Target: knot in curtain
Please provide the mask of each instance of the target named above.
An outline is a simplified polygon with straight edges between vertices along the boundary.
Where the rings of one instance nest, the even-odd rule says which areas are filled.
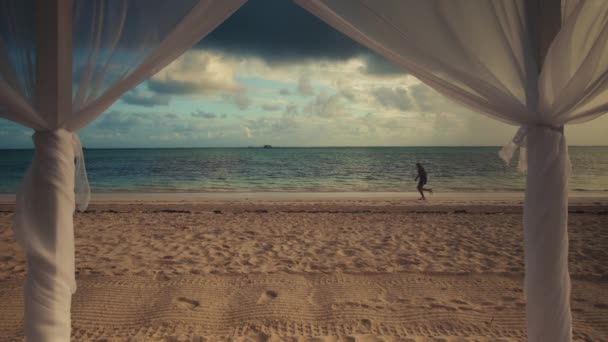
[[[556,136],[563,138],[564,134],[564,126],[556,127],[551,125],[540,123],[535,124],[528,124],[520,126],[514,136],[509,143],[502,147],[499,153],[500,158],[508,165],[511,161],[516,151],[519,150],[518,170],[521,172],[527,172],[527,155],[526,151],[527,143],[527,137],[531,132],[540,130],[554,133]]]
[[[69,168],[75,161],[75,183],[74,187],[76,208],[80,211],[85,211],[90,200],[90,188],[85,166],[83,149],[80,140],[76,134],[62,128],[50,131],[36,131],[33,136],[34,144],[36,148],[36,157],[43,163],[47,163],[50,158],[59,158],[63,160],[62,164]],[[58,178],[57,172],[61,172],[64,170],[50,168],[45,175],[51,182]],[[69,188],[64,190],[70,191]]]

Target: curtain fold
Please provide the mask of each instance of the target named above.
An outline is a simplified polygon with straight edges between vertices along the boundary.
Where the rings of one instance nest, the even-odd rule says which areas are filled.
[[[598,117],[608,112],[608,2],[600,0],[575,1],[569,0],[564,3],[576,2],[571,13],[563,13],[567,17],[562,28],[550,46],[544,63],[538,84],[540,95],[539,112],[542,116],[541,120],[552,124],[557,127],[570,123],[582,123]]]
[[[480,112],[510,124],[533,123],[536,118],[534,102],[537,98],[537,87],[531,85],[537,78],[537,67],[531,53],[531,46],[525,34],[526,30],[523,1],[457,1],[435,0],[423,1],[409,0],[397,1],[381,0],[377,1],[343,0],[325,1],[301,0],[296,2],[331,25],[395,63],[442,94]]]
[[[125,93],[166,66],[199,41],[238,9],[247,0],[181,0],[177,1],[155,0],[131,0],[126,8],[123,2],[109,2],[105,8],[97,9],[98,15],[111,18],[118,23],[119,28],[110,23],[93,25],[83,18],[75,23],[85,32],[94,37],[80,47],[79,41],[75,43],[74,75],[90,75],[89,77],[80,76],[83,81],[76,81],[75,86],[79,89],[76,93],[74,115],[63,124],[71,131],[76,131],[87,125]],[[76,9],[79,13],[91,6],[85,2],[79,2],[80,6],[86,8]]]
[[[563,0],[562,5],[562,28],[551,43],[540,72],[534,57],[535,48],[526,19],[524,0],[424,0],[296,0],[297,3],[335,28],[387,58],[442,94],[478,112],[507,123],[522,126],[512,141],[500,153],[508,161],[520,146],[520,168],[528,167],[524,220],[528,341],[571,341],[570,284],[568,272],[567,205],[567,183],[570,168],[563,128],[564,124],[588,121],[608,112],[608,2],[600,0]]]
[[[8,0],[0,2],[0,117],[13,121],[34,129],[35,156],[18,190],[13,229],[17,240],[26,252],[28,268],[25,285],[25,336],[28,341],[70,341],[70,306],[72,293],[76,290],[74,256],[73,214],[77,203],[79,210],[86,210],[90,192],[86,176],[82,146],[74,132],[90,123],[117,100],[120,96],[163,68],[200,40],[241,6],[247,0],[133,0],[111,1],[104,0],[84,1],[55,0],[57,10],[50,13],[36,13],[36,7],[46,0]],[[71,46],[55,46],[49,64],[37,49],[37,21],[40,15],[58,16],[48,22],[64,17],[71,19]],[[63,111],[47,107],[38,109],[40,96],[63,104],[71,102],[70,111]],[[49,76],[55,70],[61,70],[53,84],[42,84]],[[72,62],[58,57],[67,48],[71,49]],[[54,92],[62,84],[74,91]],[[71,70],[71,77],[61,74],[65,70]],[[58,28],[66,23],[58,22]],[[46,78],[39,77],[41,71]]]

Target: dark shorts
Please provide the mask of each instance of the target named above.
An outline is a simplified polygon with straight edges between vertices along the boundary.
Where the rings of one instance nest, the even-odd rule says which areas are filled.
[[[421,177],[419,178],[418,187],[420,187],[424,186],[427,182],[427,177]]]

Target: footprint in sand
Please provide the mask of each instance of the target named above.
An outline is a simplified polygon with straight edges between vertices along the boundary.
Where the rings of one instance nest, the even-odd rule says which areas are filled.
[[[265,304],[277,298],[278,297],[278,293],[274,291],[270,290],[268,290],[263,293],[257,301],[256,303],[259,304]]]
[[[516,301],[516,298],[508,296],[503,296],[502,299],[503,301],[508,302],[512,302]]]
[[[200,302],[196,300],[190,299],[184,297],[180,297],[176,300],[178,307],[190,310],[194,310],[198,307],[200,306]]]
[[[371,320],[367,319],[362,319],[360,322],[359,326],[357,328],[357,332],[362,333],[368,333],[370,332],[372,327],[372,323]]]
[[[161,281],[167,281],[171,279],[162,271],[158,271],[154,276],[154,280]]]
[[[310,305],[319,307],[322,306],[320,303],[319,304],[315,298],[314,293],[315,292],[311,292],[306,298],[307,301]]]

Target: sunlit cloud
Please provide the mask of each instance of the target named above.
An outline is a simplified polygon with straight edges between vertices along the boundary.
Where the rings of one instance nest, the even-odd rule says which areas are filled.
[[[197,50],[188,52],[151,78],[146,83],[149,90],[157,94],[174,95],[182,95],[205,96],[217,94],[234,94],[243,92],[243,85],[239,84],[235,79],[235,74],[238,67],[238,60],[232,57],[209,51],[201,51]]]
[[[299,94],[307,96],[314,95],[314,90],[312,86],[310,75],[306,74],[304,74],[299,77],[298,83],[297,90]]]

